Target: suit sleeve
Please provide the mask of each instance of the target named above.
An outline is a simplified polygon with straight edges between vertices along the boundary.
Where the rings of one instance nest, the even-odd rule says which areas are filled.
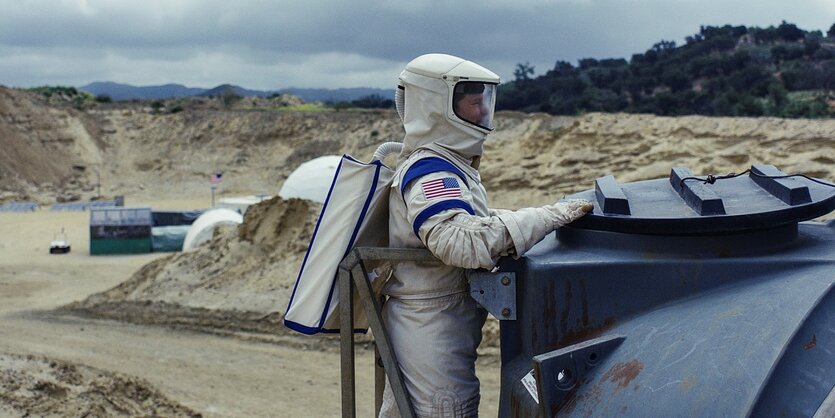
[[[449,179],[457,179],[456,173],[441,171],[425,175],[415,180],[404,188],[403,195],[408,211],[408,220],[412,224],[414,232],[428,249],[445,264],[465,268],[493,268],[499,257],[505,255],[520,256],[553,229],[552,224],[538,212],[538,208],[530,208],[517,211],[491,211],[492,216],[475,216],[473,209],[472,195],[466,183],[458,179],[450,190],[444,190],[442,183],[453,184]]]

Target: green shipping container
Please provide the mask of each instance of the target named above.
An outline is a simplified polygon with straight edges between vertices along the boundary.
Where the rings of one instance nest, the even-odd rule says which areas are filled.
[[[113,254],[128,254],[149,253],[152,249],[152,212],[150,208],[90,208],[90,255]]]
[[[90,239],[90,255],[113,254],[128,254],[151,253],[152,241],[149,236],[148,238],[126,239]]]

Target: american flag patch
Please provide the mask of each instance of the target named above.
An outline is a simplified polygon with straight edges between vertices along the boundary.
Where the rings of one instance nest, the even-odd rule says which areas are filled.
[[[462,196],[460,187],[457,179],[450,177],[426,181],[421,185],[425,199],[430,200],[436,198],[458,197]]]

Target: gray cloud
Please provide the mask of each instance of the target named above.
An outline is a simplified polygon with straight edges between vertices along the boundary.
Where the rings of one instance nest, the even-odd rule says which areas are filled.
[[[786,20],[808,30],[827,30],[835,21],[835,2],[828,0],[742,0],[535,0],[460,2],[435,0],[411,3],[362,0],[348,2],[315,0],[300,1],[155,0],[137,1],[78,0],[28,1],[0,0],[0,83],[18,86],[49,84],[82,84],[100,79],[139,84],[174,82],[207,88],[227,81],[252,88],[392,86],[402,65],[415,56],[429,52],[444,52],[459,55],[491,67],[508,80],[516,63],[529,61],[540,74],[551,68],[558,59],[573,62],[580,58],[628,57],[663,39],[680,42],[699,30],[700,25],[725,25],[770,26]]]

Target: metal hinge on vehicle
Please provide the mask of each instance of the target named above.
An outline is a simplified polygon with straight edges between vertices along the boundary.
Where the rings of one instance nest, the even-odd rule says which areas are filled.
[[[470,293],[472,297],[476,301],[498,320],[516,320],[516,277],[515,272],[505,272],[471,271],[468,276],[470,281]]]

